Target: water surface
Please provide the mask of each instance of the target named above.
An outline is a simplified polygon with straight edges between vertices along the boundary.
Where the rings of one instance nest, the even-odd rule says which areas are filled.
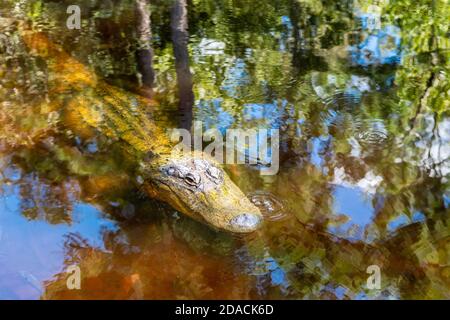
[[[188,3],[189,35],[188,48],[194,98],[191,120],[202,121],[204,129],[258,128],[280,130],[280,170],[276,176],[261,176],[256,166],[229,165],[225,168],[233,180],[262,211],[266,220],[259,231],[243,237],[220,232],[187,218],[168,206],[144,197],[127,182],[129,177],[113,150],[102,148],[101,137],[85,145],[51,130],[58,122],[57,116],[39,107],[47,102],[50,78],[45,61],[29,55],[11,21],[26,20],[95,71],[104,81],[142,95],[143,79],[138,67],[134,0],[110,1],[81,1],[82,29],[68,31],[66,8],[74,1],[3,1],[1,6],[0,84],[0,299],[249,299],[363,299],[450,298],[450,159],[449,8],[445,1],[422,1],[418,4],[407,1],[376,2],[279,0],[241,1],[199,0]],[[155,116],[159,126],[180,127],[176,66],[170,31],[170,1],[150,1],[155,95],[160,104]],[[82,276],[82,290],[69,290],[66,285],[68,266],[79,265]],[[373,264],[381,269],[381,289],[367,288],[367,268]],[[47,143],[66,151],[64,158],[47,150]],[[115,187],[104,192],[104,185]]]

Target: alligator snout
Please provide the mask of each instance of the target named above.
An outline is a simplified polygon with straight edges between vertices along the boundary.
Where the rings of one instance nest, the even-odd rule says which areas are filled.
[[[236,216],[230,220],[230,229],[235,232],[250,232],[254,231],[258,228],[262,221],[262,220],[261,216],[249,213],[244,213],[237,216]]]

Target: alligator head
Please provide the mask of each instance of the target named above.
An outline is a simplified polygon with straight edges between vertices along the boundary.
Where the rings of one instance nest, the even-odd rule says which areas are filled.
[[[182,153],[168,157],[162,161],[157,161],[159,165],[153,166],[144,182],[144,188],[147,194],[166,202],[179,211],[197,220],[201,221],[218,229],[238,233],[247,233],[256,230],[262,221],[262,216],[260,212],[231,180],[218,163],[201,152]]]

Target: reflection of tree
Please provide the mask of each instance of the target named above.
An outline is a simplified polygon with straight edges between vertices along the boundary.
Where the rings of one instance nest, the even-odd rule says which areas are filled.
[[[192,111],[194,100],[192,77],[190,70],[188,46],[189,37],[188,28],[188,21],[187,0],[175,0],[171,9],[171,24],[173,48],[175,59],[175,65],[177,76],[179,99],[179,107],[181,122],[181,127],[189,130],[192,122]]]
[[[316,42],[321,38],[316,36],[318,29],[327,25],[317,21],[326,15],[322,14],[311,14],[311,8],[300,1],[295,0],[291,0],[289,12],[290,21],[292,25],[292,32],[294,40],[292,51],[292,64],[298,75],[308,73],[311,69],[318,70],[322,70],[326,69],[325,60],[321,57],[317,56],[313,49],[319,49]],[[319,0],[318,3],[322,6]]]
[[[81,290],[68,290],[66,286],[67,273],[63,271],[55,276],[53,280],[47,281],[45,295],[46,299],[203,299],[219,298],[226,299],[247,299],[253,297],[252,292],[253,283],[250,277],[233,268],[232,258],[204,254],[200,251],[194,250],[178,239],[174,235],[167,225],[159,225],[136,226],[131,230],[125,226],[116,232],[107,232],[103,235],[107,251],[91,246],[78,235],[69,235],[65,244],[65,267],[76,264],[81,270]],[[138,239],[134,235],[139,234]]]
[[[29,177],[26,177],[20,181],[20,196],[23,198],[20,204],[22,213],[27,219],[34,220],[44,220],[51,224],[66,223],[71,223],[71,215],[75,198],[73,194],[76,190],[76,184],[72,183],[61,184],[57,185],[53,184],[46,184],[42,182],[39,182]]]
[[[449,218],[440,221],[445,209],[440,198],[438,204],[430,198],[420,196],[420,190],[431,187],[435,195],[443,194],[437,179],[422,181],[415,186],[414,190],[404,190],[398,195],[379,195],[383,200],[382,205],[375,213],[374,222],[367,227],[366,232],[381,233],[371,245],[361,241],[350,241],[332,234],[327,227],[345,223],[345,221],[333,220],[337,215],[332,206],[334,187],[327,183],[328,178],[311,165],[305,165],[304,169],[295,168],[281,173],[271,183],[271,192],[284,203],[285,217],[279,221],[272,222],[248,243],[250,253],[256,261],[266,261],[270,258],[275,260],[279,266],[285,273],[290,287],[288,293],[296,297],[313,298],[337,297],[336,288],[345,288],[345,297],[354,298],[363,294],[370,297],[393,297],[412,298],[425,297],[446,297],[443,291],[434,291],[434,287],[449,286],[445,276],[438,276],[445,273],[447,256],[439,258],[434,254],[446,252],[448,230],[444,230]],[[387,223],[400,213],[413,206],[417,210],[427,212],[428,223],[415,223],[392,232],[387,231]],[[367,267],[373,264],[380,266],[383,277],[382,291],[366,291]],[[245,181],[255,181],[254,177],[241,172],[232,176],[241,185],[245,185]],[[437,220],[433,218],[436,213],[441,217]],[[438,232],[430,224],[437,224]],[[440,234],[433,240],[433,234]],[[252,185],[246,186],[251,191]],[[402,184],[399,179],[395,183]],[[292,195],[287,199],[286,194]]]
[[[150,42],[152,38],[150,19],[150,13],[147,2],[146,0],[136,0],[136,12],[137,32],[137,36],[139,40],[139,47],[136,52],[138,69],[142,76],[143,89],[149,93],[146,95],[152,96],[152,88],[154,84],[155,76],[152,64],[153,56],[153,51]]]

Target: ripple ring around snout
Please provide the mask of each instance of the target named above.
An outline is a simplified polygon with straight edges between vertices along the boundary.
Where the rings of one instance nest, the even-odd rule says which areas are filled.
[[[251,202],[257,207],[258,207],[264,217],[265,220],[274,221],[278,221],[287,218],[287,214],[284,210],[284,203],[275,196],[269,192],[263,191],[256,191],[249,194],[248,197]]]

